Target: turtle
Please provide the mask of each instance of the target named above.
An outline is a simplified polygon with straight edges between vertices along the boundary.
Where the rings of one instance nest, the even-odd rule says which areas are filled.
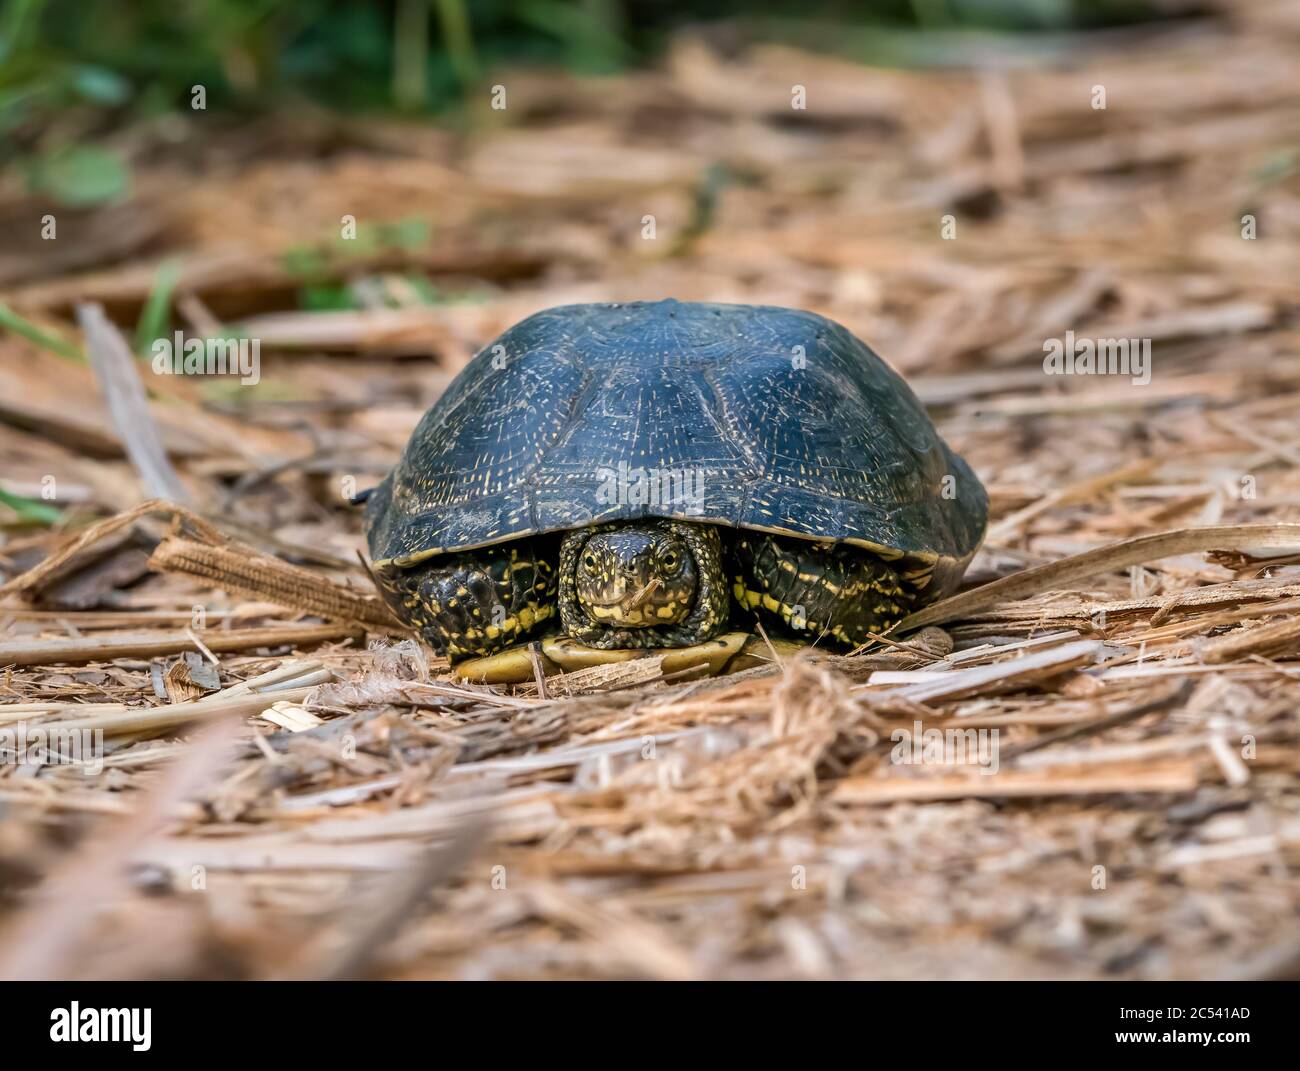
[[[366,500],[364,520],[375,580],[390,607],[451,663],[487,656],[552,631],[597,651],[685,647],[710,641],[733,623],[752,629],[755,618],[784,635],[851,649],[898,625],[909,612],[954,590],[983,538],[988,495],[971,468],[942,441],[918,399],[896,371],[844,327],[815,313],[780,307],[669,301],[568,305],[541,311],[516,324],[474,356],[420,421],[398,462]]]

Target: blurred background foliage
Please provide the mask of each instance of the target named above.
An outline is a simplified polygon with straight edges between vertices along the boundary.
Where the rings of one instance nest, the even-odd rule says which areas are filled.
[[[468,90],[496,68],[550,65],[585,74],[611,73],[654,61],[672,34],[684,25],[831,50],[868,63],[908,64],[952,62],[971,40],[1009,34],[1043,36],[1131,23],[1187,9],[1187,4],[1157,0],[812,0],[799,4],[727,0],[248,0],[4,0],[0,5],[0,167],[17,170],[29,188],[65,204],[86,205],[116,198],[130,186],[126,164],[95,141],[107,132],[150,117],[190,111],[194,86],[204,86],[208,111],[251,112],[307,101],[326,108],[365,112],[443,113],[456,110]]]

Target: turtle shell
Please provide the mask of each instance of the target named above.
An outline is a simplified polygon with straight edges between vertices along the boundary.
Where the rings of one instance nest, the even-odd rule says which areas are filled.
[[[988,516],[986,491],[964,461],[945,446],[916,396],[886,363],[842,326],[812,313],[775,307],[667,302],[575,305],[541,311],[508,330],[473,359],[419,423],[400,460],[366,503],[366,525],[371,556],[379,570],[401,569],[438,554],[606,522],[659,516],[859,545],[891,559],[910,560],[929,600],[953,588],[982,538]]]

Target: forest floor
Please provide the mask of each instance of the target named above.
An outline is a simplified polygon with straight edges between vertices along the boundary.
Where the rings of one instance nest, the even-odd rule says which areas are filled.
[[[732,52],[683,36],[656,70],[598,80],[534,71],[501,76],[508,105],[441,126],[313,113],[159,121],[116,136],[137,173],[132,196],[110,207],[65,211],[0,185],[0,302],[26,326],[0,338],[0,669],[0,975],[23,977],[850,978],[1262,978],[1300,975],[1300,22],[1293,5],[1249,4],[1163,30],[1102,34],[1059,54],[1007,55],[998,72],[882,70],[773,45]],[[658,658],[516,686],[467,685],[389,624],[361,562],[361,519],[346,497],[380,480],[423,412],[475,352],[523,315],[561,303],[670,297],[804,307],[842,322],[898,367],[991,492],[992,522],[962,592],[898,640],[855,655],[770,653],[753,669],[704,681],[666,673]],[[260,339],[259,381],[158,374],[123,341],[140,325]],[[1047,375],[1044,345],[1073,338],[1150,340],[1150,365],[1126,375]],[[963,730],[976,761],[912,763],[897,738],[919,729]],[[43,734],[75,762],[14,761]],[[45,214],[57,216],[57,241],[39,237]]]

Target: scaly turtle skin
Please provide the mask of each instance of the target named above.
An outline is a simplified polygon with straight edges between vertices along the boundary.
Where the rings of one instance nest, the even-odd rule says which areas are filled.
[[[946,448],[911,390],[879,357],[842,327],[815,314],[779,308],[668,302],[566,306],[539,313],[514,326],[472,360],[418,425],[402,458],[366,503],[367,536],[380,588],[397,613],[454,660],[497,651],[554,624],[589,647],[679,647],[715,637],[732,618],[749,624],[756,613],[810,641],[822,637],[852,646],[893,625],[913,609],[953,590],[983,536],[988,508],[984,489],[964,461]]]
[[[568,533],[561,542],[559,608],[564,634],[598,649],[681,647],[704,642],[721,632],[728,622],[730,606],[720,538],[715,527],[667,521],[651,521],[628,525],[601,525]]]

